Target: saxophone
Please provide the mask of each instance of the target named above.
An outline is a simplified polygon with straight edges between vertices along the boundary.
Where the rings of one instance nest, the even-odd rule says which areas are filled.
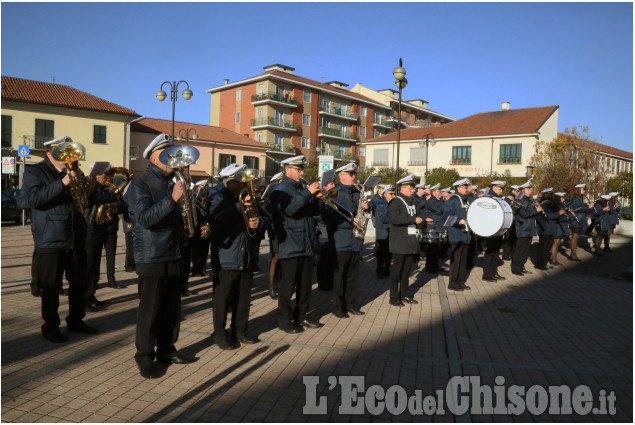
[[[264,185],[255,190],[252,181],[258,177],[258,170],[254,169],[246,169],[236,173],[234,179],[245,184],[245,186],[239,194],[239,201],[245,225],[247,237],[255,237],[258,233],[257,229],[251,229],[249,226],[249,219],[259,217],[259,209],[258,205],[260,204],[262,195],[265,189]],[[250,205],[245,205],[245,198],[248,194],[250,197]]]
[[[125,188],[130,182],[134,175],[127,169],[123,167],[114,167],[105,171],[106,181],[106,185],[110,191],[116,194],[119,200]],[[114,201],[99,206],[95,217],[95,224],[100,225],[112,220],[115,216],[120,204],[120,201]]]
[[[65,141],[54,148],[50,155],[58,162],[65,164],[70,180],[69,188],[72,199],[77,210],[83,215],[88,207],[88,201],[83,180],[78,177],[74,177],[71,172],[72,170],[76,173],[80,172],[77,161],[85,155],[85,147],[79,143],[71,141],[70,137],[64,137]]]
[[[363,209],[363,202],[367,200],[364,197],[363,192],[360,192],[360,196],[356,213],[355,218],[359,220],[359,224],[353,228],[353,236],[364,241],[366,229],[370,218],[370,212]]]

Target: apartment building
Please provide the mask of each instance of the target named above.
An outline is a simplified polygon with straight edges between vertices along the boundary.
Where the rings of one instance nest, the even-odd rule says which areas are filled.
[[[274,171],[279,161],[290,155],[302,154],[311,159],[321,155],[332,155],[336,161],[355,161],[359,159],[363,166],[364,147],[359,144],[377,136],[389,133],[393,127],[388,120],[391,113],[391,107],[363,95],[349,91],[347,84],[336,81],[325,83],[294,75],[295,68],[278,64],[263,67],[265,73],[231,83],[227,79],[224,84],[207,90],[211,97],[210,124],[231,130],[269,146],[266,158],[274,163]]]

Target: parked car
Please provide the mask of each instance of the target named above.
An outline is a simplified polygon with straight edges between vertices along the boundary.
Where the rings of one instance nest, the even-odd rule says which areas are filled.
[[[1,217],[2,221],[14,221],[19,224],[26,224],[30,216],[30,209],[25,207],[25,223],[22,222],[22,215],[23,208],[18,207],[18,199],[21,193],[21,189],[13,189],[9,190],[1,190]]]

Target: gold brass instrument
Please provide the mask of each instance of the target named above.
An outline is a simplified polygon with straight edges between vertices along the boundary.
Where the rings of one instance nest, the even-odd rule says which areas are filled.
[[[85,155],[85,147],[79,143],[73,141],[67,137],[64,142],[55,147],[51,153],[51,155],[55,161],[65,164],[70,180],[69,188],[71,196],[78,211],[83,215],[88,207],[88,202],[84,183],[82,179],[78,177],[74,177],[71,172],[80,173],[77,161]]]
[[[197,215],[194,204],[193,194],[190,188],[192,181],[190,173],[189,166],[197,160],[200,155],[198,149],[188,145],[171,145],[162,151],[159,157],[159,161],[164,165],[170,168],[174,169],[176,178],[181,182],[183,189],[183,195],[179,201],[181,208],[183,219],[185,236],[189,238],[194,235],[197,222]]]
[[[123,167],[113,167],[106,170],[104,174],[106,178],[105,184],[109,191],[115,193],[119,200],[122,195],[125,188],[130,182],[134,176],[129,170]],[[112,220],[115,216],[120,204],[120,200],[99,205],[95,218],[95,224],[100,225]]]
[[[316,199],[321,200],[324,204],[342,216],[347,222],[353,226],[355,230],[364,231],[359,224],[355,223],[354,219],[354,215],[339,204],[335,200],[339,191],[335,188],[331,188],[327,193],[324,193],[324,196]],[[300,177],[302,183],[304,187],[308,187],[311,183],[304,178]]]
[[[257,218],[259,215],[259,210],[258,206],[266,186],[261,186],[257,189],[254,189],[253,184],[253,180],[257,178],[259,173],[257,169],[245,169],[236,173],[233,179],[246,184],[239,194],[239,201],[246,228],[245,233],[250,237],[255,237],[257,233],[257,229],[253,229],[249,227],[249,220],[252,218]],[[245,199],[248,194],[250,196],[249,205],[245,205]]]

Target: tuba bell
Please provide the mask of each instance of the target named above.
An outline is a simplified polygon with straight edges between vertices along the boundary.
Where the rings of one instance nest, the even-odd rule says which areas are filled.
[[[253,181],[258,177],[259,172],[255,169],[244,169],[244,170],[237,172],[234,177],[235,180],[246,184],[239,194],[239,201],[246,228],[246,234],[250,237],[255,237],[257,233],[257,229],[251,229],[249,226],[249,219],[259,217],[259,211],[258,206],[263,193],[266,187],[261,185],[258,189],[254,189]],[[248,194],[250,197],[250,205],[245,205],[245,199]]]
[[[129,170],[123,167],[113,167],[106,170],[104,174],[106,178],[105,184],[111,192],[115,193],[119,199],[123,193],[124,189],[130,182],[134,176]],[[95,224],[100,225],[105,223],[113,219],[119,207],[120,203],[118,200],[110,203],[103,204],[98,207],[95,219]]]
[[[183,187],[183,195],[179,202],[181,207],[184,225],[184,233],[188,238],[194,235],[197,222],[197,216],[194,205],[193,194],[190,188],[192,181],[190,173],[189,166],[199,158],[200,152],[194,147],[187,145],[171,145],[162,151],[159,157],[159,161],[164,165],[175,170],[175,174],[177,178],[181,183]]]
[[[50,154],[57,162],[65,164],[70,180],[69,188],[72,199],[77,210],[83,215],[88,207],[88,201],[84,184],[81,178],[72,175],[70,171],[80,172],[77,161],[85,155],[85,147],[81,144],[73,141],[67,136],[64,142],[56,146]]]

